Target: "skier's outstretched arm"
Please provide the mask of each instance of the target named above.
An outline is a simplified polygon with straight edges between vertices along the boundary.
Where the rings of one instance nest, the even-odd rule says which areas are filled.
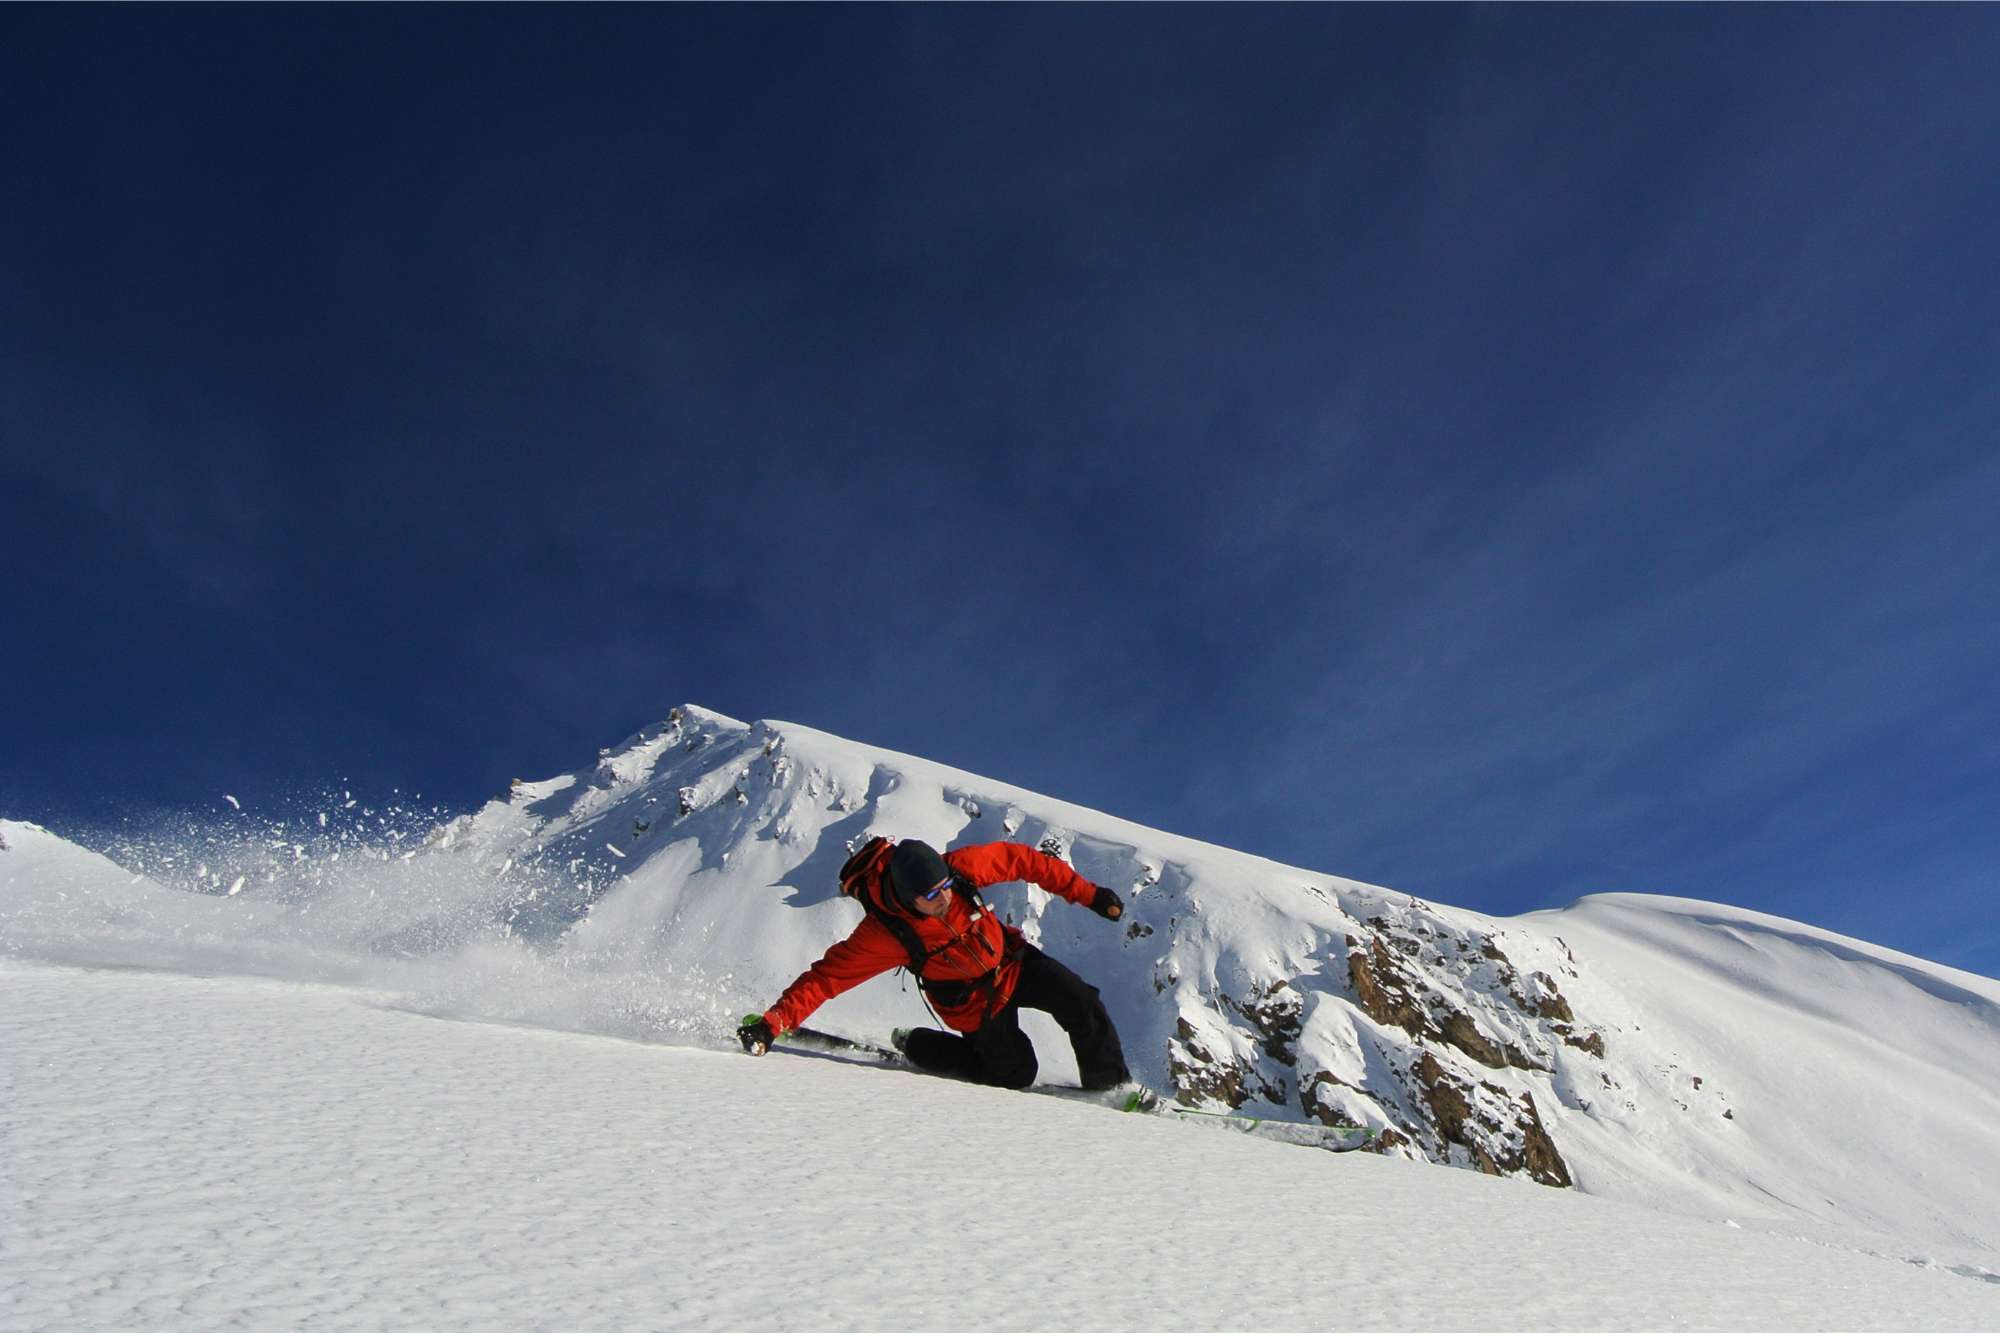
[[[1088,881],[1062,860],[1018,843],[996,842],[957,849],[945,855],[946,863],[980,887],[1017,880],[1033,883],[1048,892],[1088,908],[1113,921],[1123,916],[1123,902],[1114,891]]]
[[[760,1056],[776,1038],[799,1026],[822,1004],[849,989],[908,961],[908,955],[886,928],[872,918],[865,918],[847,938],[837,943],[786,988],[783,994],[764,1014],[739,1028],[739,1039],[749,1053]]]

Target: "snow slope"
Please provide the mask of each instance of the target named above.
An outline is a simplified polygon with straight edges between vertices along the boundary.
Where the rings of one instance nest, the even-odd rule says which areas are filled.
[[[1931,1267],[1990,1302],[2000,1268],[2000,1202],[1981,1183],[2000,1176],[2000,984],[1775,918],[1679,899],[1607,894],[1559,911],[1498,920],[1180,838],[942,766],[779,722],[748,725],[688,706],[603,753],[591,768],[514,788],[475,814],[432,827],[345,806],[301,820],[236,811],[209,828],[127,840],[116,864],[27,824],[0,824],[0,951],[52,988],[83,983],[51,964],[335,984],[393,998],[402,1014],[527,1025],[545,1042],[562,1032],[639,1041],[609,1048],[657,1062],[728,1051],[734,1016],[761,1007],[857,918],[831,885],[848,846],[876,831],[952,845],[1006,837],[1044,846],[1128,897],[1129,914],[1116,926],[1022,885],[993,894],[996,906],[1104,991],[1138,1074],[1190,1104],[1378,1128],[1389,1156],[1579,1187],[1598,1201],[1510,1182],[1504,1198],[1595,1210],[1617,1200],[1725,1227]],[[865,1038],[925,1017],[913,991],[883,977],[827,1005],[814,1023]],[[731,1104],[757,1094],[732,1080],[822,1077],[826,1060],[730,1058],[725,1083],[701,1094]],[[976,1090],[850,1069],[880,1098],[914,1080],[928,1120]],[[1044,1151],[1041,1098],[1002,1098],[993,1112]],[[1257,1206],[1232,1183],[1233,1164],[1201,1186],[1202,1213]],[[1031,1017],[1048,1081],[1074,1076],[1058,1032]],[[818,1152],[825,1118],[801,1101],[792,1108]],[[1218,1148],[1182,1142],[1173,1150],[1199,1172]],[[1383,1177],[1425,1190],[1440,1172]],[[1316,1198],[1286,1232],[1315,1226]],[[1595,1241],[1571,1257],[1588,1269]]]
[[[1572,998],[1609,1022],[1636,1058],[1623,1061],[1622,1086],[1612,1089],[1579,1081],[1569,1094],[1588,1108],[1560,1117],[1558,1133],[1588,1190],[1696,1212],[1853,1227],[1981,1253],[1989,1268],[2000,1233],[2000,1191],[1993,1187],[2000,1132],[2000,983],[1784,919],[1710,903],[1636,895],[1597,895],[1564,910],[1523,919],[1557,933],[1585,961]]]
[[[0,1330],[424,1327],[947,1329],[1326,1327],[1354,1329],[1987,1329],[2000,1317],[2000,1288],[1930,1269],[1512,1181],[1352,1153],[1339,1157],[821,1057],[739,1054],[412,1014],[396,994],[239,978],[60,968],[0,961]]]

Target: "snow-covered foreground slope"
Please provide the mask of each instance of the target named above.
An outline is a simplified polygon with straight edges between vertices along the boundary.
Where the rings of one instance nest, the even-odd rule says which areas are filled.
[[[1338,1157],[815,1056],[765,1058],[409,1013],[397,994],[238,978],[0,963],[0,1328],[983,1328],[1336,1327],[1352,1329],[1991,1329],[2000,1318],[2000,1289],[1948,1273],[1510,1180],[1355,1154]]]
[[[1611,894],[1562,910],[1500,920],[1192,841],[942,766],[783,723],[745,724],[689,707],[603,752],[591,768],[514,788],[476,813],[446,822],[399,820],[349,803],[289,821],[251,811],[113,846],[122,866],[32,826],[0,822],[0,955],[29,963],[331,983],[392,995],[406,1012],[634,1040],[614,1049],[658,1062],[669,1045],[731,1056],[735,1017],[760,1008],[859,918],[833,885],[849,846],[875,832],[951,846],[1005,838],[1042,846],[1128,898],[1127,918],[1115,926],[1023,885],[992,893],[996,909],[1102,989],[1138,1075],[1188,1105],[1375,1128],[1389,1158],[1467,1167],[1865,1254],[1939,1265],[1955,1282],[2000,1291],[2000,1078],[2000,984],[1771,917],[1685,900]],[[886,976],[833,1001],[814,1024],[878,1041],[892,1026],[927,1021],[915,991]],[[1060,1033],[1030,1014],[1048,1082],[1074,1076]],[[821,1117],[801,1115],[808,1149]]]

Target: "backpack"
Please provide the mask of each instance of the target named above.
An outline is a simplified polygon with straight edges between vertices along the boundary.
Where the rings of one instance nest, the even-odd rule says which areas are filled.
[[[949,1005],[960,1003],[971,993],[972,982],[926,980],[922,970],[930,958],[953,946],[952,941],[934,950],[925,949],[910,919],[885,907],[882,898],[887,889],[887,866],[896,841],[878,834],[849,856],[839,872],[839,893],[858,901],[867,913],[885,926],[904,948],[909,957],[908,968],[920,991],[936,994],[937,1002]],[[977,889],[956,873],[952,881],[953,892],[966,899],[976,916],[989,910]]]

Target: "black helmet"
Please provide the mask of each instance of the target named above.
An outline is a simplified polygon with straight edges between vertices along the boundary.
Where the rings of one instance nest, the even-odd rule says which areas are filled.
[[[891,853],[888,878],[891,890],[898,902],[907,909],[913,909],[919,897],[951,878],[952,872],[940,854],[922,841],[907,840],[898,843]]]

